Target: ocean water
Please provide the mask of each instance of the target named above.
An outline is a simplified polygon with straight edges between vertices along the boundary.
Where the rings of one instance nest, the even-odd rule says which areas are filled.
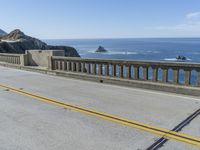
[[[157,60],[172,61],[176,61],[176,57],[179,55],[187,57],[187,61],[192,62],[200,62],[200,38],[134,38],[130,39],[77,39],[71,40],[73,39],[67,40],[44,40],[46,43],[54,45],[64,45],[71,46],[77,49],[78,53],[80,54],[82,58],[98,58],[119,59],[123,59],[128,60],[126,59],[143,60]],[[95,50],[100,46],[102,46],[109,51],[106,53],[95,53]]]

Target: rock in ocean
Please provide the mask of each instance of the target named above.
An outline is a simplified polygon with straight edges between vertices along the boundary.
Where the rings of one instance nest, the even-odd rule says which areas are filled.
[[[97,50],[95,51],[98,52],[107,52],[107,51],[103,46],[99,46]]]

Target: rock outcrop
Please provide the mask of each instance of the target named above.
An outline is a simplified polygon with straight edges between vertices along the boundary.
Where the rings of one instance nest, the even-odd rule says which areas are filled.
[[[17,29],[1,37],[0,38],[0,52],[7,53],[25,53],[26,50],[38,49],[45,50],[49,49],[52,50],[65,50],[65,55],[71,57],[80,57],[78,53],[75,48],[66,46],[54,46],[48,45],[40,40],[26,35],[21,31],[18,29]]]
[[[175,58],[178,60],[184,61],[188,59],[184,56],[180,56],[180,55]]]
[[[7,33],[1,29],[0,30],[0,37],[6,35]]]
[[[103,46],[99,46],[97,50],[95,51],[98,52],[102,52],[100,53],[104,52],[108,52],[107,51]]]

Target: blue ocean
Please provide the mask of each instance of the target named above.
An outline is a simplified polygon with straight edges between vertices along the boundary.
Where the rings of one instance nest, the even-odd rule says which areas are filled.
[[[157,60],[172,61],[176,61],[176,57],[180,55],[181,56],[185,56],[189,62],[200,62],[200,38],[133,38],[129,39],[80,39],[58,40],[43,40],[47,43],[53,45],[64,45],[71,46],[77,49],[78,53],[80,54],[82,58],[97,58],[118,59],[123,59],[128,60],[126,59],[149,60]],[[99,46],[103,46],[109,52],[105,53],[94,53]]]

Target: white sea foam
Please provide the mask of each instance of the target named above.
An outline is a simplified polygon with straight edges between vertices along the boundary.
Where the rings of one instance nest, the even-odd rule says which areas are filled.
[[[107,51],[109,52],[101,53],[99,54],[110,55],[135,55],[139,53],[137,52],[123,51]],[[98,53],[100,52],[91,51],[87,51],[90,53]]]
[[[166,58],[163,60],[170,61],[179,61],[175,58]],[[192,59],[187,58],[186,62],[187,61],[191,61]]]
[[[135,55],[139,53],[137,52],[121,52],[113,51],[109,51],[106,53],[103,54],[112,55]]]
[[[166,58],[163,60],[170,61],[177,61],[177,59],[175,58]]]
[[[157,51],[150,51],[152,50],[144,51],[137,50],[133,51],[110,51],[103,53],[100,54],[107,55],[135,55],[140,54],[144,55],[151,54],[157,54],[161,52]],[[89,50],[88,53],[98,53],[93,50]]]

